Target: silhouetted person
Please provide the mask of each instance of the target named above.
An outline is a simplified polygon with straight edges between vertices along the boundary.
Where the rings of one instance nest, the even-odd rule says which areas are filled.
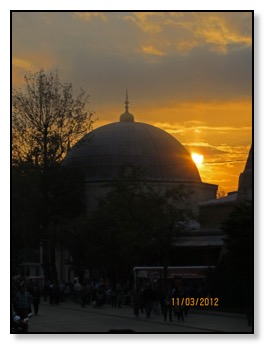
[[[49,286],[49,301],[50,305],[53,305],[54,303],[54,293],[55,295],[54,288],[54,284],[51,282]]]
[[[27,292],[24,284],[21,284],[19,291],[16,293],[13,306],[15,311],[21,318],[26,318],[30,312],[31,314],[32,312],[32,305],[33,299],[32,295],[28,292]]]
[[[132,300],[134,316],[137,318],[139,317],[140,298],[140,293],[137,287],[136,289],[134,289],[131,296],[132,298]]]
[[[120,283],[117,283],[116,288],[117,300],[117,304],[118,308],[121,308],[121,306],[123,299],[124,292],[122,287]]]
[[[167,313],[169,313],[169,318],[171,322],[172,320],[172,299],[171,294],[172,293],[168,292],[165,294],[163,306],[163,310],[164,320],[167,321]]]
[[[176,317],[177,315],[178,321],[184,321],[184,306],[181,305],[182,299],[183,298],[178,298],[178,302],[176,302],[174,307],[175,313]]]
[[[146,312],[146,317],[149,318],[151,313],[152,307],[152,303],[154,299],[154,294],[153,290],[150,285],[147,285],[143,292],[143,299]]]
[[[36,284],[34,287],[33,285],[32,291],[31,293],[33,298],[33,302],[34,314],[37,315],[38,315],[40,301],[41,291],[40,293],[40,289]]]
[[[115,287],[113,287],[111,291],[111,303],[112,307],[117,307],[117,295]]]

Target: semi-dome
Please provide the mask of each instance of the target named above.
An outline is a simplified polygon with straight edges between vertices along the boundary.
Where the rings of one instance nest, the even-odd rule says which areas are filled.
[[[105,125],[94,130],[82,138],[69,152],[64,160],[64,164],[68,164],[76,160],[83,168],[86,180],[110,180],[120,176],[122,173],[125,175],[131,172],[132,168],[141,169],[144,180],[174,180],[202,182],[197,168],[188,152],[179,141],[163,130],[151,125],[134,121],[134,116],[128,112],[128,100],[126,97],[126,102],[125,113],[120,116],[120,122]]]

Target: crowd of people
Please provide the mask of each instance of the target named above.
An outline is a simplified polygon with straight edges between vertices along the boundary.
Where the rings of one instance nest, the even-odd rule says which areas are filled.
[[[87,280],[86,283],[81,284],[76,277],[71,283],[63,281],[56,283],[50,281],[41,285],[36,281],[14,283],[13,288],[13,311],[23,316],[31,312],[38,316],[40,300],[42,296],[43,301],[52,305],[58,305],[63,302],[65,303],[72,302],[78,304],[82,307],[90,306],[96,308],[100,308],[106,305],[115,308],[120,308],[124,306],[132,306],[133,310],[133,314],[135,318],[143,317],[150,318],[151,314],[162,315],[165,321],[169,320],[172,321],[175,315],[179,322],[184,320],[188,313],[189,307],[178,302],[173,302],[187,296],[194,292],[185,287],[175,285],[165,289],[155,284],[147,282],[140,286],[133,287],[128,283],[117,283],[113,285],[104,282],[103,279],[96,281]]]

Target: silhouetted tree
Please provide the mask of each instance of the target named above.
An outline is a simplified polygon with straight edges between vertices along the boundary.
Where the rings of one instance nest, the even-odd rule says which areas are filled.
[[[22,161],[29,161],[39,166],[44,170],[62,160],[71,145],[79,139],[92,128],[93,120],[93,113],[87,110],[88,97],[82,89],[78,96],[74,98],[73,91],[73,87],[71,83],[61,83],[57,72],[46,73],[42,68],[40,71],[34,74],[30,73],[25,76],[25,85],[23,90],[13,90],[12,99],[12,142],[13,164]]]
[[[57,237],[56,230],[59,219],[64,216],[68,216],[63,206],[68,207],[69,214],[74,213],[76,203],[72,202],[72,208],[66,206],[67,200],[72,200],[71,196],[66,194],[70,192],[65,183],[63,188],[61,184],[72,178],[70,171],[68,176],[63,176],[59,165],[69,149],[75,142],[92,128],[93,120],[93,114],[87,110],[88,97],[82,89],[76,98],[73,94],[72,84],[68,83],[62,84],[56,72],[47,73],[42,69],[34,74],[30,73],[25,76],[25,85],[23,90],[13,90],[12,101],[12,166],[16,171],[16,179],[21,173],[19,187],[25,188],[28,182],[24,175],[31,171],[27,178],[38,178],[38,184],[35,189],[38,201],[31,208],[31,215],[34,219],[36,207],[38,211],[38,217],[35,230],[40,238],[44,238],[44,266],[46,275],[56,280],[55,257],[55,249]],[[13,229],[14,233],[18,233],[18,228],[22,227],[16,219]],[[16,218],[16,208],[13,208],[12,217]],[[57,199],[62,192],[60,203]],[[26,214],[30,216],[30,208]],[[22,168],[26,163],[27,169]],[[20,191],[14,189],[14,193]]]
[[[47,178],[49,187],[46,201],[48,206],[44,204],[42,188],[42,181],[43,175],[41,170],[27,163],[21,164],[12,167],[12,271],[14,275],[21,272],[20,264],[24,261],[39,261],[39,255],[38,251],[41,241],[44,247],[43,256],[43,261],[46,278],[52,279],[56,276],[55,258],[54,254],[56,245],[59,245],[62,241],[63,233],[60,232],[61,224],[71,220],[85,213],[85,197],[83,185],[83,176],[78,166],[72,165],[67,167],[55,166],[47,172],[46,178]],[[37,254],[32,257],[34,250]],[[48,210],[47,214],[42,210]],[[31,253],[31,259],[27,256]],[[48,224],[43,227],[43,223]]]
[[[125,179],[120,179],[116,182],[112,191],[99,203],[97,211],[93,215],[93,221],[98,231],[99,227],[102,233],[101,240],[104,244],[104,249],[105,265],[110,262],[109,257],[114,254],[119,266],[124,262],[128,269],[139,264],[157,264],[159,261],[164,267],[166,281],[171,250],[178,237],[188,226],[190,220],[194,218],[189,206],[189,201],[190,193],[182,187],[171,188],[164,192],[158,190],[146,183],[129,180]]]
[[[244,308],[249,306],[252,300],[251,299],[254,273],[253,268],[253,216],[252,203],[250,202],[238,203],[234,210],[229,216],[228,220],[223,223],[222,228],[227,235],[225,241],[226,252],[217,267],[216,272],[216,280],[215,289],[223,305],[231,307],[240,307]]]
[[[39,218],[38,220],[39,207],[41,202],[39,190],[41,179],[41,172],[27,163],[22,163],[18,166],[13,166],[12,171],[12,180],[11,191],[12,201],[11,205],[12,217],[11,227],[12,231],[12,275],[23,274],[23,270],[20,264],[24,261],[29,259],[26,258],[28,252],[39,248],[39,233],[37,229],[39,228]]]

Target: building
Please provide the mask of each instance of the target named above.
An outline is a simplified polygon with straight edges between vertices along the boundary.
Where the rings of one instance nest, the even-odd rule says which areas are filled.
[[[198,214],[198,203],[209,201],[216,198],[217,185],[202,183],[198,170],[189,153],[178,140],[163,130],[151,125],[144,123],[136,122],[133,115],[129,112],[128,97],[126,97],[125,106],[125,112],[120,115],[119,122],[112,123],[98,128],[83,137],[69,152],[64,160],[64,166],[74,162],[80,165],[85,176],[85,180],[87,211],[93,210],[100,199],[110,190],[104,187],[106,183],[111,186],[111,182],[117,178],[128,177],[132,174],[135,169],[140,171],[139,179],[150,184],[156,188],[163,190],[179,185],[183,185],[186,189],[190,191],[190,204],[193,210]]]
[[[95,209],[99,200],[105,196],[111,189],[111,183],[117,179],[131,176],[135,169],[141,173],[137,176],[138,180],[148,184],[162,192],[173,187],[182,186],[188,195],[188,205],[194,213],[199,214],[199,204],[216,199],[217,185],[202,182],[199,172],[189,153],[177,139],[163,130],[145,123],[136,122],[134,115],[129,112],[129,102],[126,94],[125,107],[125,112],[120,115],[119,122],[112,123],[98,128],[84,136],[68,153],[63,163],[64,166],[74,163],[81,167],[85,180],[87,214]],[[192,222],[186,238],[182,237],[180,242],[175,243],[178,252],[184,252],[175,255],[173,264],[187,266],[203,266],[214,265],[219,255],[222,244],[222,235],[217,234],[212,242],[212,234],[205,231],[198,233],[199,226],[198,222]],[[191,255],[185,253],[191,251]]]
[[[224,243],[225,234],[221,228],[222,224],[228,217],[238,203],[246,201],[252,201],[252,180],[253,176],[252,169],[252,148],[251,146],[244,171],[240,174],[238,191],[230,192],[226,197],[210,200],[199,204],[199,226],[183,235],[173,244],[178,247],[175,251],[174,260],[178,266],[168,267],[168,277],[171,278],[179,277],[185,280],[187,285],[192,281],[204,281],[209,270],[213,270],[223,255],[226,251]],[[159,279],[163,272],[163,267],[143,267],[134,267],[135,282],[140,283],[140,280],[149,279]]]
[[[189,230],[174,244],[176,248],[171,263],[176,269],[180,268],[182,276],[188,276],[191,268],[192,276],[205,277],[205,267],[214,267],[217,263],[222,252],[224,234],[220,228],[223,221],[233,209],[238,199],[252,199],[252,153],[251,149],[244,172],[240,175],[238,192],[229,193],[227,197],[216,199],[217,185],[202,182],[198,170],[189,153],[177,139],[161,129],[145,123],[136,122],[134,116],[129,112],[128,97],[126,97],[124,113],[120,115],[119,122],[112,123],[98,128],[83,137],[68,153],[63,162],[64,166],[77,162],[82,169],[85,179],[85,184],[87,212],[93,211],[102,197],[111,190],[111,183],[120,178],[132,176],[134,170],[140,171],[138,178],[145,183],[149,183],[159,190],[164,190],[181,185],[190,191],[190,206],[199,216],[199,223],[191,224]],[[56,258],[58,274],[58,278],[68,280],[72,278],[72,273],[69,266],[64,263],[68,258],[68,253],[61,248],[56,250]]]
[[[228,219],[229,216],[235,208],[238,203],[246,201],[252,201],[252,180],[253,176],[252,171],[252,148],[251,146],[244,171],[240,174],[238,186],[238,191],[229,192],[227,196],[213,200],[200,203],[199,208],[199,217],[200,229],[193,234],[192,240],[194,246],[200,245],[201,255],[206,255],[209,263],[215,265],[225,252],[225,246],[223,240],[225,236],[221,228],[224,221]],[[187,240],[183,243],[190,246],[191,242]],[[211,254],[208,252],[211,251]]]
[[[244,171],[240,174],[239,181],[238,191],[237,196],[237,200],[238,202],[242,202],[246,200],[251,201],[252,201],[252,194],[253,174],[253,170],[252,172],[253,166],[252,148],[251,146],[249,153],[246,165]]]

